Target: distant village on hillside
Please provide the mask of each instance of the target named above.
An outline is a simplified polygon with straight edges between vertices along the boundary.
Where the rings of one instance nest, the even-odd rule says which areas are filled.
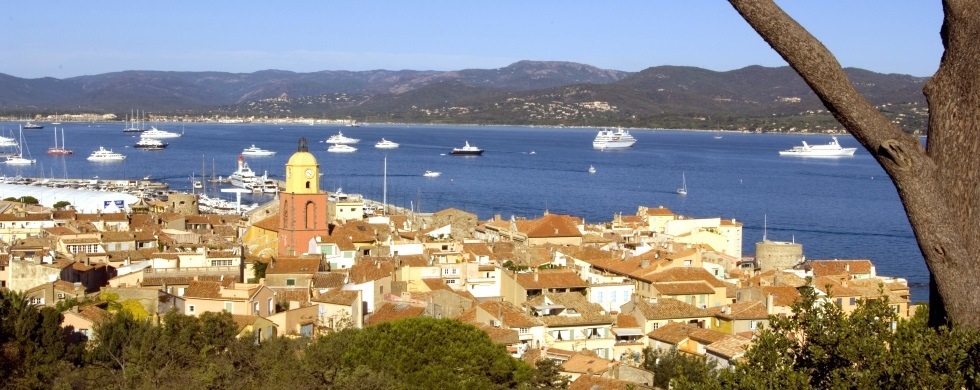
[[[805,259],[801,243],[758,241],[754,257],[743,254],[743,225],[733,218],[682,216],[661,205],[640,205],[634,215],[614,215],[609,223],[587,224],[577,216],[548,213],[534,219],[499,216],[482,221],[474,213],[452,208],[429,214],[415,214],[402,210],[369,212],[360,196],[336,197],[320,189],[320,166],[302,142],[285,167],[285,187],[276,200],[243,214],[203,214],[195,196],[176,196],[167,201],[136,202],[117,212],[86,213],[7,200],[0,203],[0,288],[26,292],[31,304],[53,307],[73,299],[79,303],[65,310],[63,325],[88,338],[98,323],[120,309],[157,323],[171,309],[189,316],[225,311],[234,317],[240,337],[254,337],[257,343],[277,336],[308,337],[345,328],[360,328],[411,317],[453,318],[484,330],[494,342],[504,345],[513,357],[526,360],[554,359],[573,382],[622,381],[639,388],[652,387],[652,373],[641,368],[644,347],[702,356],[722,368],[740,359],[771,316],[786,316],[804,286],[814,288],[822,301],[834,303],[850,314],[861,300],[886,299],[902,319],[915,314],[906,280],[878,275],[870,259]]]

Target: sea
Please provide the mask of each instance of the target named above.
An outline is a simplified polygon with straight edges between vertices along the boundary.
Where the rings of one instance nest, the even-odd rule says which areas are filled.
[[[474,213],[484,220],[495,216],[536,218],[547,212],[576,215],[591,223],[611,221],[616,214],[633,215],[639,206],[670,208],[673,212],[696,218],[733,218],[743,224],[744,254],[752,254],[761,239],[800,242],[807,259],[871,259],[880,275],[907,278],[914,301],[928,301],[928,272],[894,185],[873,158],[849,135],[837,136],[844,147],[859,147],[854,157],[836,158],[780,157],[777,152],[803,143],[822,144],[832,140],[827,134],[773,134],[672,130],[631,130],[637,145],[625,150],[593,150],[591,143],[599,128],[389,124],[363,124],[359,127],[297,124],[261,124],[159,123],[158,129],[183,133],[183,137],[165,140],[170,146],[159,152],[133,148],[139,134],[123,133],[123,123],[66,123],[23,132],[26,153],[39,160],[35,166],[19,167],[0,164],[0,176],[70,178],[139,179],[146,177],[168,183],[171,189],[190,191],[193,178],[227,176],[235,171],[241,150],[252,145],[278,152],[275,156],[244,158],[253,170],[282,180],[284,165],[303,137],[321,166],[323,189],[354,194],[427,213],[453,207]],[[327,153],[326,138],[339,132],[361,140],[353,154]],[[123,162],[93,163],[85,158],[100,146],[127,155]],[[56,127],[59,139],[63,128],[67,148],[75,150],[71,156],[50,156],[43,152],[55,143]],[[486,150],[481,157],[450,156],[450,150],[467,142]],[[18,122],[0,123],[2,134],[19,138]],[[242,202],[263,203],[274,199],[271,195],[245,195]],[[397,149],[376,149],[373,144],[384,138],[401,144]],[[436,179],[421,176],[426,170],[442,172]],[[689,194],[676,193],[684,179]]]

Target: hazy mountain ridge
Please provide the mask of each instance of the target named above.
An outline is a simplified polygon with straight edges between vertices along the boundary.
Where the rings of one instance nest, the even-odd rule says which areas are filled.
[[[722,72],[693,67],[659,66],[632,73],[567,62],[521,61],[502,68],[447,71],[386,70],[297,72],[269,70],[247,73],[205,72],[126,71],[62,79],[23,79],[0,74],[0,108],[27,113],[78,110],[125,113],[134,108],[160,113],[221,114],[240,116],[294,116],[375,118],[379,121],[390,120],[478,123],[671,126],[676,118],[683,125],[761,126],[772,116],[811,116],[824,108],[803,80],[789,67],[768,68],[757,66]],[[920,116],[925,103],[922,88],[927,78],[893,74],[882,74],[860,69],[844,69],[857,89],[874,104],[883,106],[908,104],[910,108],[897,109],[895,116]]]

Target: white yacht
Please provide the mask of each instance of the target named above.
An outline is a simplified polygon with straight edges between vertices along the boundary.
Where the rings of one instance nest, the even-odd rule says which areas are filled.
[[[155,126],[151,126],[150,130],[145,131],[141,133],[141,137],[150,138],[175,138],[180,137],[184,134],[180,133],[176,133],[157,129]]]
[[[12,137],[7,137],[0,135],[0,147],[14,147],[18,146],[18,143],[16,139]]]
[[[435,177],[439,177],[441,174],[441,172],[431,171],[427,170],[423,175],[425,177],[433,178]]]
[[[636,143],[636,139],[626,131],[620,128],[615,131],[607,129],[600,130],[593,142],[593,147],[600,150],[611,149],[619,149],[632,147]]]
[[[120,161],[125,160],[126,156],[119,153],[108,150],[101,146],[100,145],[99,150],[93,152],[87,159],[90,161]]]
[[[810,145],[804,140],[802,146],[796,146],[790,149],[780,151],[778,155],[782,156],[811,157],[846,157],[854,155],[856,148],[843,148],[839,143],[836,137],[832,137],[832,141],[824,145]]]
[[[382,138],[382,140],[376,143],[375,146],[376,148],[389,149],[397,148],[400,146],[398,143],[391,141]]]
[[[23,127],[20,130],[20,142],[16,145],[17,149],[17,153],[6,156],[5,164],[14,165],[31,165],[36,163],[36,159],[32,159],[23,157],[23,150],[25,144],[23,140]]]
[[[273,156],[277,152],[268,150],[256,147],[253,143],[250,148],[245,148],[241,154],[244,156]]]
[[[162,150],[169,145],[158,139],[154,138],[140,137],[139,141],[134,145],[135,148],[139,148],[147,150]]]
[[[333,144],[328,148],[327,152],[338,153],[354,153],[357,149],[348,145],[344,144]]]
[[[468,141],[465,141],[465,146],[461,148],[453,148],[450,154],[458,156],[480,156],[483,154],[484,150],[477,147],[469,144]]]
[[[338,134],[332,136],[327,139],[325,143],[334,144],[355,144],[361,140],[344,136],[341,131],[338,131]]]
[[[228,177],[229,181],[232,186],[249,189],[251,189],[257,180],[256,174],[252,171],[244,160],[242,156],[239,156],[238,161],[238,169]]]

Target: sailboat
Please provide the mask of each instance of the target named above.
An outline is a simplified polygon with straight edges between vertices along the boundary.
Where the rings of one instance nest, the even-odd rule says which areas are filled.
[[[682,173],[682,187],[677,189],[676,192],[681,195],[687,195],[688,191],[687,192],[686,179],[684,173]]]
[[[588,173],[592,174],[596,173],[596,170],[594,166],[592,165],[591,164],[588,170]]]
[[[10,155],[6,157],[5,164],[18,165],[31,165],[36,163],[36,159],[29,159],[23,157],[23,149],[24,145],[23,136],[23,127],[20,127],[20,139],[19,143],[17,147],[18,151],[16,155]]]
[[[47,154],[56,155],[69,155],[73,154],[73,150],[66,149],[65,145],[63,128],[61,129],[62,133],[62,144],[59,148],[58,143],[58,139],[57,134],[58,136],[57,128],[55,128],[55,146],[50,148],[46,152]]]

